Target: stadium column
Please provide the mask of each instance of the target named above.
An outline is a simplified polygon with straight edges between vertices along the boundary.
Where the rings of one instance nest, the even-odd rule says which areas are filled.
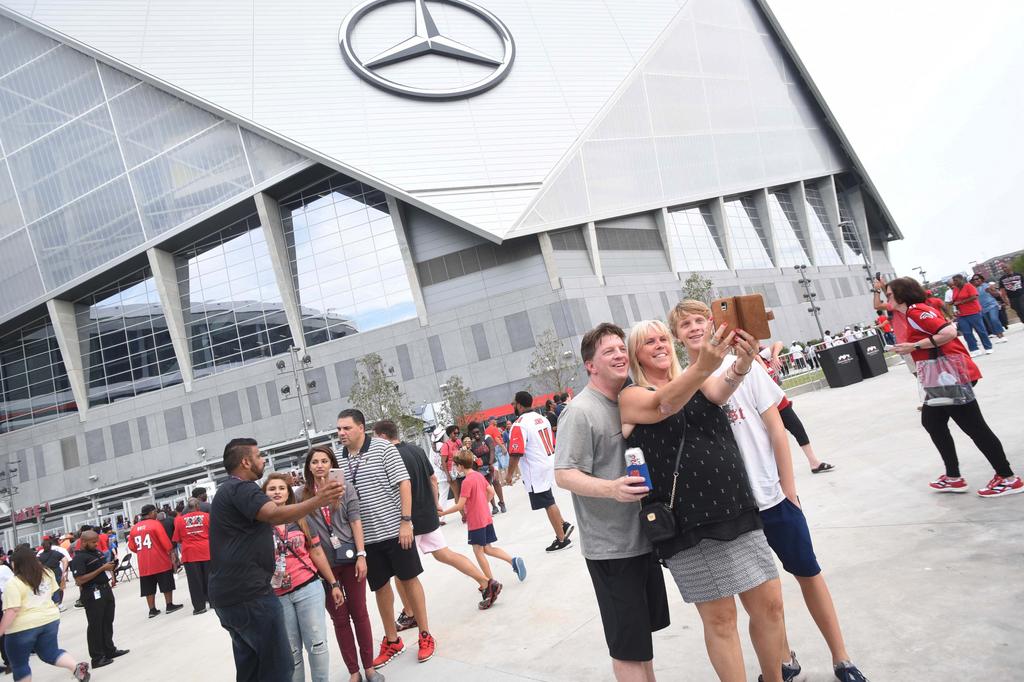
[[[173,254],[156,248],[150,248],[146,252],[160,301],[161,307],[181,375],[184,390],[190,393],[194,375],[188,334],[186,330],[182,302],[181,290],[178,280]]]
[[[723,242],[724,252],[724,258],[727,268],[731,270],[734,269],[734,264],[733,253],[731,247],[731,230],[729,226],[726,214],[724,201],[724,197],[716,197],[708,202],[714,223],[717,227]]]
[[[88,397],[79,336],[77,326],[74,303],[56,299],[49,299],[46,305],[68,379],[77,408],[80,421],[85,421],[88,408]]]
[[[841,220],[836,192],[835,184],[832,176],[829,176],[818,184],[818,189],[825,207],[826,212],[833,227],[834,241],[837,245],[837,250],[842,259],[845,250],[843,247],[844,242],[843,231],[840,225]]]
[[[594,273],[602,285],[605,283],[597,238],[595,223],[591,221],[586,224],[583,234],[585,243]]]
[[[391,218],[406,271],[418,316],[421,326],[426,326],[428,322],[425,303],[416,267],[408,240],[402,207],[393,196],[385,193],[389,214]]]
[[[655,221],[661,240],[665,256],[671,271],[678,280],[682,268],[682,264],[678,262],[675,254],[670,245],[669,224],[670,219],[667,208],[662,207],[654,212]]]
[[[542,256],[552,290],[557,290],[561,288],[561,283],[555,259],[553,246],[549,234],[542,232],[537,235]]]
[[[805,188],[803,181],[798,181],[788,187],[793,206],[802,232],[805,237],[805,242],[808,253],[808,257],[812,265],[817,266],[818,260],[813,236],[811,232]]]
[[[753,198],[757,212],[768,241],[768,250],[771,261],[776,267],[779,263],[775,228],[772,221],[768,200],[768,193],[766,187],[753,193]]]
[[[294,347],[305,347],[304,333],[295,281],[291,273],[287,244],[287,239],[281,218],[280,206],[274,198],[260,191],[254,197],[260,222],[264,230],[270,259],[282,301],[292,338]]]

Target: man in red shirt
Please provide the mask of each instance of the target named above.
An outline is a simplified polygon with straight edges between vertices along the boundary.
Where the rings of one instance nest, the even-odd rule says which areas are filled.
[[[458,476],[454,462],[454,456],[461,448],[461,439],[460,428],[456,425],[449,425],[445,431],[448,438],[441,446],[440,453],[445,474],[448,478],[450,487],[456,500],[459,498],[463,477]]]
[[[210,517],[208,513],[201,510],[202,502],[196,498],[189,498],[186,507],[187,511],[174,519],[174,532],[172,540],[180,545],[181,558],[185,571],[194,610],[192,615],[198,615],[206,612],[208,600],[208,584],[210,555],[209,540],[209,531]]]
[[[977,290],[972,284],[968,283],[963,275],[954,275],[952,282],[952,301],[957,311],[957,328],[964,338],[972,356],[981,355],[974,337],[975,332],[979,337],[987,355],[993,353],[993,346],[985,326]]]
[[[141,509],[141,520],[131,528],[128,538],[129,549],[136,554],[138,561],[138,571],[140,578],[141,596],[145,597],[149,608],[149,618],[155,617],[161,613],[155,606],[155,596],[158,586],[164,597],[166,613],[171,613],[182,608],[182,605],[173,603],[173,591],[175,587],[171,557],[172,544],[162,524],[156,519],[157,509],[154,505],[148,504]]]

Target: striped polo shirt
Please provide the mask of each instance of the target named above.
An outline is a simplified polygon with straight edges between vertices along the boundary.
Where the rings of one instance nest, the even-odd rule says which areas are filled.
[[[341,456],[344,462],[341,466],[347,470],[347,477],[359,497],[359,508],[365,543],[369,544],[399,537],[401,510],[399,483],[409,479],[409,475],[399,452],[389,441],[366,434],[362,448],[353,457],[349,455],[347,448],[342,448]]]

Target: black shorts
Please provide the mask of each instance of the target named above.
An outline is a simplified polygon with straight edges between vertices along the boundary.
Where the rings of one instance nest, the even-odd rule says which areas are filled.
[[[161,593],[169,593],[174,591],[176,585],[173,571],[169,570],[161,573],[144,576],[140,578],[141,597],[145,597],[155,595],[158,588]]]
[[[552,491],[549,488],[549,490],[537,493],[533,492],[528,493],[532,511],[533,510],[538,510],[545,509],[555,504],[555,502]]]
[[[419,554],[414,542],[408,549],[403,549],[397,537],[379,542],[366,544],[367,577],[369,585],[371,591],[376,591],[388,583],[392,577],[396,577],[400,580],[409,580],[423,572]]]
[[[586,560],[596,594],[610,656],[615,659],[625,661],[648,661],[653,659],[652,632],[668,627],[670,623],[669,610],[663,572],[653,553],[622,559]]]

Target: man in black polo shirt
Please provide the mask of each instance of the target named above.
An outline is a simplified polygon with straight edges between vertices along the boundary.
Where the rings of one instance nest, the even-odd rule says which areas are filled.
[[[112,639],[115,610],[115,599],[109,583],[107,572],[115,570],[116,562],[107,560],[97,549],[98,534],[91,529],[82,533],[80,540],[80,548],[75,554],[70,564],[70,570],[75,577],[75,582],[80,588],[81,600],[87,617],[87,639],[92,668],[102,667],[111,664],[114,658],[127,654],[128,650],[117,649]]]
[[[230,477],[217,489],[212,506],[210,525],[211,570],[209,580],[209,598],[223,627],[231,635],[237,682],[275,682],[292,679],[294,664],[284,624],[284,611],[269,585],[275,567],[273,531],[271,525],[295,522],[321,507],[332,505],[341,497],[345,487],[338,483],[328,483],[316,495],[298,504],[277,506],[255,482],[263,476],[265,465],[254,438],[235,438],[226,445],[223,456],[224,468]]]

